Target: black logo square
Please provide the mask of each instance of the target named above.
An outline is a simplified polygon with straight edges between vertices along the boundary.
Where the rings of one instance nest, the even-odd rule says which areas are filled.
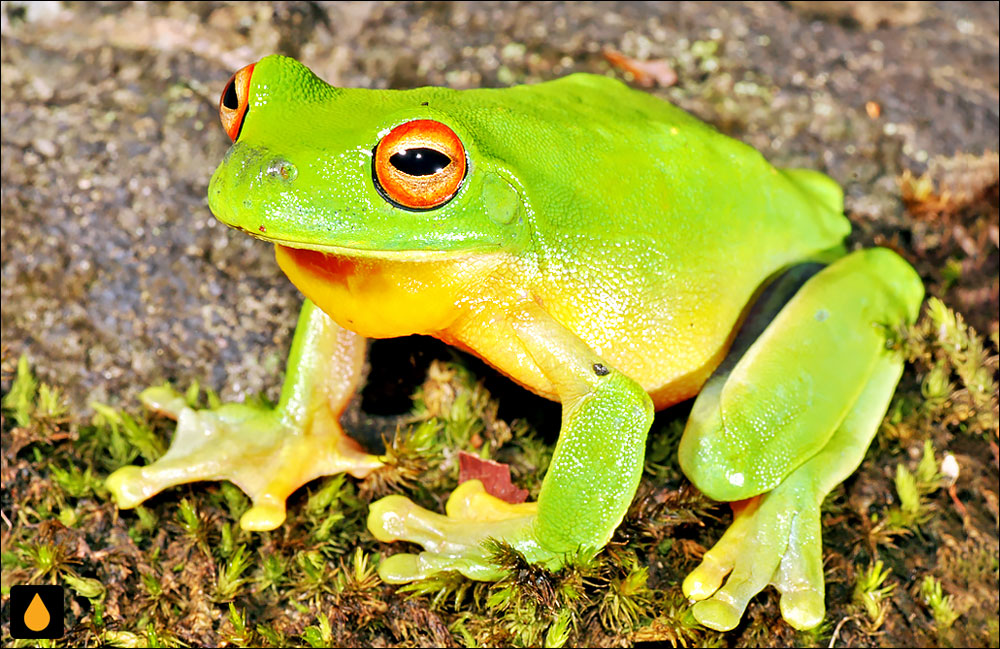
[[[58,639],[64,635],[64,588],[58,585],[13,585],[10,591],[10,633],[14,639]]]

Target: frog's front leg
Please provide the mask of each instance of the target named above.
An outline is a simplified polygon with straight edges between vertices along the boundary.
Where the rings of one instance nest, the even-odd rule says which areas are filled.
[[[141,395],[147,406],[178,420],[177,428],[168,453],[149,466],[125,466],[108,477],[107,484],[120,508],[132,508],[167,487],[200,480],[230,480],[249,495],[254,505],[239,520],[243,529],[264,531],[278,527],[285,518],[285,500],[296,488],[319,476],[347,472],[360,478],[382,465],[377,457],[366,453],[341,430],[338,418],[354,392],[364,363],[365,339],[342,328],[307,300],[303,305],[290,352],[285,381],[279,403],[273,409],[231,403],[210,411],[188,408],[183,398],[170,388],[152,388]]]
[[[560,566],[567,555],[586,547],[599,548],[607,543],[629,506],[641,474],[646,436],[652,421],[652,402],[641,386],[606,363],[585,344],[532,302],[510,319],[511,328],[529,356],[551,382],[560,399],[563,411],[561,433],[537,503],[509,505],[483,492],[478,480],[461,484],[448,501],[446,517],[424,509],[397,495],[373,503],[368,521],[369,530],[382,542],[401,540],[415,542],[425,549],[419,554],[396,554],[383,562],[379,571],[385,582],[400,583],[424,577],[441,570],[455,569],[473,579],[492,580],[503,575],[490,561],[482,542],[489,538],[505,541],[521,551],[530,562],[543,562],[553,568]]]
[[[902,360],[885,349],[884,326],[914,321],[924,290],[915,272],[893,252],[877,249],[855,253],[835,262],[808,281],[731,369],[725,366],[709,380],[694,406],[679,452],[683,470],[702,491],[719,500],[752,499],[734,506],[735,522],[683,583],[684,594],[697,601],[692,612],[702,624],[724,631],[736,627],[749,600],[770,583],[780,590],[782,617],[796,629],[809,629],[820,623],[825,613],[821,539],[820,506],[826,495],[858,467],[881,421],[902,371]]]

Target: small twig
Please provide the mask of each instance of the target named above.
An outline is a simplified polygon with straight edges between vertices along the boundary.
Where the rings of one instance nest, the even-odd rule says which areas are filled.
[[[846,622],[850,620],[854,620],[856,616],[847,616],[841,619],[838,623],[834,630],[828,647],[832,649],[835,645],[836,640],[841,628]]]

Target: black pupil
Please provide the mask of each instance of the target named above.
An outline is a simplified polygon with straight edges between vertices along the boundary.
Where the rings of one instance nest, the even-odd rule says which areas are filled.
[[[238,97],[235,85],[235,81],[231,81],[226,87],[223,98],[223,106],[232,110],[236,110],[239,106]]]
[[[392,155],[389,160],[390,164],[401,172],[411,176],[424,176],[437,174],[448,166],[451,160],[448,156],[438,151],[427,148],[411,148]]]

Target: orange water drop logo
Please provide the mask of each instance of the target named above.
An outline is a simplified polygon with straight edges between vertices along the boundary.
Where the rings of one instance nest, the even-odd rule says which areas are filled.
[[[31,630],[35,632],[40,632],[46,628],[50,624],[51,617],[39,594],[36,592],[33,598],[26,610],[24,616],[24,624]]]

